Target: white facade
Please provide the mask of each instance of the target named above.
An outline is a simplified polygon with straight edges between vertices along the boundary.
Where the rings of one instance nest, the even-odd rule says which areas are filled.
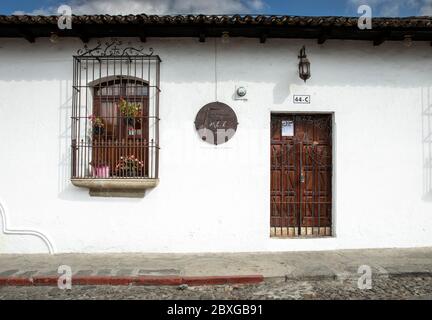
[[[0,220],[4,232],[0,234],[0,253],[47,253],[47,246],[39,235],[7,234],[12,230],[33,230],[47,236],[56,253],[73,252],[212,252],[326,250],[336,249],[432,246],[432,53],[429,43],[416,43],[407,48],[400,42],[387,42],[377,47],[366,41],[328,41],[322,46],[311,40],[269,40],[263,45],[255,39],[232,38],[225,44],[214,38],[201,43],[196,39],[149,39],[143,45],[161,56],[160,137],[160,184],[141,199],[89,197],[88,190],[75,187],[70,183],[70,126],[72,87],[72,57],[83,44],[78,40],[62,40],[54,44],[41,37],[33,45],[21,39],[0,39],[0,200],[7,218],[7,226]],[[270,116],[272,112],[328,112],[334,114],[333,237],[310,239],[270,239]],[[231,106],[237,114],[239,125],[235,135],[228,143],[215,147],[201,141],[194,127],[195,116],[202,106],[215,100],[215,51],[218,86],[218,100]],[[306,45],[313,77],[305,84],[297,75],[298,52],[302,45]],[[293,94],[311,94],[311,105],[293,105]],[[234,90],[240,84],[247,88],[247,101],[234,101]]]

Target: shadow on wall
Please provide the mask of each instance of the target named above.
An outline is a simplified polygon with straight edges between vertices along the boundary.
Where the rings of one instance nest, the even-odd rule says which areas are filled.
[[[422,199],[429,202],[432,202],[432,112],[431,89],[429,88],[422,91],[423,95],[422,108],[422,146],[423,164],[423,195]]]
[[[58,124],[59,128],[58,151],[59,149],[58,162],[58,190],[61,196],[64,190],[68,187],[71,169],[71,161],[70,163],[71,153],[70,143],[71,135],[71,125],[72,95],[72,81],[68,80],[60,80],[59,104],[59,119]]]

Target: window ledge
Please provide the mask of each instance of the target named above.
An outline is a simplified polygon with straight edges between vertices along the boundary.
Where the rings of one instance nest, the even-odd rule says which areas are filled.
[[[145,191],[147,189],[156,187],[159,183],[159,179],[150,179],[146,178],[136,179],[95,179],[89,178],[87,179],[71,179],[72,184],[77,187],[88,188],[90,196],[105,197],[119,197],[140,198],[144,197]]]

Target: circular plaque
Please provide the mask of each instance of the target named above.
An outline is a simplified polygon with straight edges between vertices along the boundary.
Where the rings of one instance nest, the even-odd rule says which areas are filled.
[[[238,122],[237,117],[232,108],[225,104],[220,102],[212,102],[202,107],[198,113],[195,120],[195,126],[201,139],[211,144],[219,145],[224,143],[233,137],[237,129]]]

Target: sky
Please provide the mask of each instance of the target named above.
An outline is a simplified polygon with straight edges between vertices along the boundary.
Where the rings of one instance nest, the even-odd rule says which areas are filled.
[[[154,14],[185,14],[189,13],[218,14],[264,14],[287,15],[334,16],[358,16],[357,9],[362,3],[371,6],[373,16],[399,17],[404,16],[417,16],[432,15],[432,0],[286,0],[282,1],[272,0],[0,0],[0,14],[56,14],[58,6],[65,4],[71,6],[73,14],[135,14],[139,13]]]

